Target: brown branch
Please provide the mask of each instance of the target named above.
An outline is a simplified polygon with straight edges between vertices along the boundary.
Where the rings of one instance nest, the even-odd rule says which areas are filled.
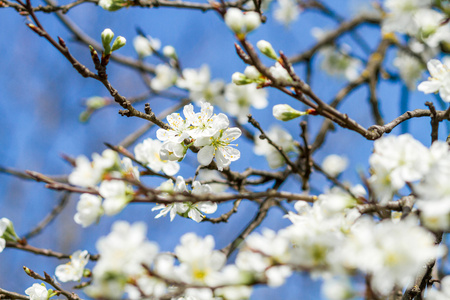
[[[437,116],[437,111],[432,102],[426,102],[425,105],[430,109],[431,115],[431,122],[430,120],[432,130],[431,133],[431,143],[433,143],[438,140],[439,120]]]
[[[239,199],[234,202],[233,207],[231,210],[224,214],[223,214],[219,217],[215,218],[211,218],[205,217],[202,222],[208,221],[207,222],[215,223],[228,222],[229,218],[235,213],[237,213],[238,209],[239,206],[242,200],[243,199]]]
[[[35,7],[33,7],[33,11],[38,12],[50,13],[59,11],[64,14],[68,12],[71,9],[81,4],[86,3],[95,3],[94,1],[90,0],[78,0],[71,3],[64,5],[52,5],[50,4],[45,6],[39,5]],[[3,7],[9,7],[13,8],[18,12],[24,14],[22,13],[27,13],[27,10],[26,10],[19,4],[14,3],[7,0],[2,0],[3,6],[0,6],[0,8]]]
[[[58,259],[70,259],[70,255],[58,252],[48,249],[39,248],[26,244],[26,240],[24,244],[23,242],[18,243],[10,242],[6,242],[6,248],[13,248],[33,253],[37,255],[45,256],[50,257],[54,257]],[[90,260],[95,261],[99,259],[99,255],[91,255],[89,258]]]
[[[142,186],[140,187],[147,192],[146,195],[138,195],[130,202],[139,203],[152,203],[169,204],[183,202],[188,202],[195,203],[207,201],[218,203],[239,199],[256,200],[267,197],[279,199],[276,201],[281,201],[285,200],[290,201],[304,201],[312,203],[317,200],[317,196],[313,196],[286,192],[279,192],[273,189],[263,192],[248,192],[236,194],[218,194],[220,195],[208,194],[197,195],[186,193],[174,193],[168,196],[163,194],[160,190],[152,189]]]
[[[265,139],[270,145],[274,147],[274,149],[278,151],[281,156],[283,157],[286,162],[291,168],[295,173],[299,173],[300,171],[296,165],[292,162],[284,151],[281,146],[279,146],[274,142],[270,139],[261,127],[259,123],[249,114],[248,117],[248,122],[260,131],[261,135],[258,137],[263,140]]]
[[[154,123],[147,123],[136,131],[131,134],[121,141],[118,145],[123,147],[126,148],[130,147],[131,145],[135,143],[137,139],[138,139],[148,131],[154,126]],[[168,116],[168,115],[177,111],[183,107],[191,102],[189,99],[185,99],[180,102],[180,103],[173,107],[167,109],[160,113],[156,118],[161,120]]]
[[[0,289],[0,299],[19,299],[28,300],[31,299],[27,296],[13,292],[8,291],[1,288]]]
[[[30,175],[33,179],[39,182],[43,182],[47,183],[46,188],[47,188],[55,190],[61,190],[78,193],[87,193],[97,195],[99,194],[98,191],[92,188],[85,188],[77,187],[64,183],[56,181],[49,177],[37,172],[33,171],[26,171],[26,173]]]
[[[81,300],[81,298],[76,294],[72,292],[67,291],[61,288],[59,284],[49,275],[45,272],[44,273],[44,277],[43,277],[37,273],[28,268],[24,266],[24,271],[31,277],[35,279],[43,281],[49,284],[60,294],[64,295],[67,299],[72,300]]]

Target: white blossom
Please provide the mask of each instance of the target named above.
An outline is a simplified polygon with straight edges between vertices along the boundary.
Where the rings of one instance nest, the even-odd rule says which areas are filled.
[[[30,298],[30,300],[45,300],[49,299],[49,294],[44,284],[42,284],[34,283],[33,285],[25,290],[25,294],[29,296]]]
[[[418,31],[418,27],[414,21],[414,15],[418,10],[422,8],[426,8],[431,6],[431,0],[387,0],[383,3],[388,12],[387,16],[383,19],[382,26],[382,30],[386,32],[392,32],[394,31],[402,33],[406,33],[411,35],[415,35]]]
[[[440,42],[446,42],[450,41],[450,28],[448,24],[444,24],[446,17],[445,15],[439,12],[429,8],[418,10],[414,15],[414,21],[419,29],[418,35],[419,39],[423,40],[427,45],[431,47],[435,47],[439,46]]]
[[[320,52],[323,58],[321,65],[321,68],[329,74],[333,76],[343,77],[350,81],[355,80],[359,75],[362,65],[361,61],[349,55],[349,46],[344,45],[339,48],[333,47],[327,47],[323,48]]]
[[[198,162],[202,165],[206,166],[210,164],[214,157],[216,162],[217,166],[220,171],[225,167],[229,166],[232,161],[237,161],[240,157],[240,151],[230,146],[237,146],[237,144],[230,144],[235,140],[240,137],[242,131],[238,128],[229,128],[224,131],[220,129],[213,137],[203,137],[196,140],[195,145],[203,148],[201,148],[197,155]]]
[[[152,55],[154,51],[158,51],[161,47],[161,43],[159,39],[156,39],[149,36],[143,37],[145,36],[139,35],[133,39],[133,45],[135,50],[138,54],[140,57],[144,57]]]
[[[90,255],[88,254],[87,250],[82,251],[78,250],[71,255],[71,260],[69,263],[60,265],[55,269],[55,274],[59,281],[63,282],[74,281],[80,281],[83,275],[84,269],[89,260]]]
[[[417,81],[418,81],[424,69],[421,62],[416,58],[412,56],[401,51],[398,51],[396,57],[393,62],[393,64],[399,71],[400,76],[405,83],[409,90],[414,90],[417,85]]]
[[[293,0],[278,0],[278,6],[274,11],[274,16],[277,21],[287,26],[298,19],[298,17],[301,12],[301,10],[297,2]]]
[[[182,70],[182,75],[184,76],[178,78],[176,85],[181,88],[186,89],[190,92],[190,97],[194,102],[199,103],[201,101],[205,101],[216,104],[223,102],[223,92],[225,84],[222,80],[217,80],[211,81],[211,77],[210,72],[208,65],[203,65],[199,70],[187,68]]]
[[[119,221],[113,224],[112,229],[108,236],[102,237],[97,241],[96,247],[100,255],[100,258],[92,271],[93,275],[93,283],[83,291],[92,297],[97,297],[99,296],[116,299],[121,298],[128,278],[142,274],[144,269],[142,265],[151,265],[158,251],[157,245],[146,240],[146,225],[143,223],[135,223],[131,225],[124,221]]]
[[[78,156],[75,161],[76,165],[75,169],[71,173],[68,178],[69,183],[80,186],[85,187],[89,187],[94,186],[99,183],[103,174],[104,170],[99,168],[95,168],[91,163],[87,157],[83,156]]]
[[[278,62],[276,62],[274,66],[270,67],[269,70],[271,74],[276,80],[280,80],[282,82],[286,84],[292,83],[293,80],[292,79],[287,70]]]
[[[195,139],[204,138],[208,138],[214,136],[218,131],[226,129],[229,125],[229,121],[227,116],[225,114],[221,113],[217,115],[213,114],[214,107],[210,103],[206,102],[200,102],[201,107],[201,111],[198,113],[194,113],[193,106],[188,104],[185,108],[185,112],[186,120],[192,124],[192,128],[187,132],[191,137]]]
[[[322,293],[327,299],[332,300],[342,300],[353,299],[356,295],[352,288],[350,280],[347,278],[338,277],[340,278],[333,278],[325,280],[322,286]]]
[[[214,240],[212,236],[207,236],[203,238],[197,236],[193,233],[188,233],[183,235],[180,240],[181,244],[175,248],[175,253],[180,264],[176,269],[175,272],[180,279],[188,284],[213,285],[218,284],[216,275],[226,262],[226,258],[225,254],[214,249]]]
[[[411,282],[417,274],[430,259],[435,259],[442,255],[442,251],[434,244],[434,236],[428,232],[417,224],[417,220],[412,217],[395,223],[389,220],[385,220],[378,224],[369,218],[363,218],[354,225],[352,229],[352,239],[347,242],[346,246],[341,249],[343,258],[351,265],[363,271],[371,274],[371,285],[374,290],[385,295],[390,292],[395,285],[404,286]]]
[[[149,138],[136,146],[134,150],[136,159],[148,167],[155,172],[163,171],[167,175],[171,176],[175,174],[179,171],[180,167],[178,163],[173,161],[167,160],[162,160],[160,156],[160,152],[162,144],[160,141]]]
[[[271,145],[264,139],[260,139],[258,133],[254,138],[255,144],[254,149],[254,153],[258,155],[264,155],[268,162],[270,167],[273,169],[283,166],[285,163],[283,156]],[[297,152],[292,136],[285,130],[278,126],[273,126],[265,133],[269,138],[283,149],[287,153],[293,152]]]
[[[222,104],[224,110],[228,113],[238,118],[239,122],[243,123],[247,121],[247,116],[250,112],[250,108],[251,106],[257,109],[261,109],[265,108],[268,104],[267,97],[267,91],[264,89],[257,89],[256,83],[253,83],[245,85],[240,85],[230,84],[226,86],[225,93],[226,102]]]
[[[176,143],[181,143],[185,139],[189,137],[187,130],[189,129],[190,123],[182,118],[179,113],[172,113],[166,117],[170,127],[169,129],[165,129],[161,128],[157,130],[157,138],[163,142],[168,141]],[[183,111],[186,118],[189,106],[185,106]]]
[[[347,168],[348,164],[348,159],[344,157],[337,155],[333,154],[326,157],[322,163],[322,167],[325,172],[331,176],[334,177],[338,176],[341,173]]]
[[[156,206],[151,210],[161,210],[155,218],[165,216],[169,213],[171,222],[177,214],[179,214],[188,217],[197,222],[201,222],[205,216],[203,215],[214,213],[217,209],[217,204],[207,201],[203,201],[194,203],[188,202],[176,202],[169,204],[161,204]],[[178,176],[175,185],[171,179],[162,184],[159,189],[169,194],[175,192],[179,193],[188,192],[185,181],[182,176]],[[211,194],[211,187],[208,185],[202,185],[199,181],[194,181],[192,185],[192,194],[197,195]]]
[[[176,70],[165,64],[160,64],[156,66],[155,71],[155,77],[151,80],[150,85],[152,89],[158,92],[160,92],[169,88],[175,84],[177,80],[178,76]]]
[[[439,94],[443,101],[450,102],[450,79],[449,66],[446,64],[442,64],[439,60],[433,59],[427,63],[427,67],[431,76],[428,80],[420,83],[417,88],[426,94],[435,93],[439,92]]]
[[[75,222],[83,227],[87,227],[96,222],[97,222],[103,213],[102,206],[102,201],[100,197],[95,195],[85,193],[80,195],[80,199],[77,205],[77,212],[74,217]]]
[[[428,149],[408,134],[397,136],[392,136],[384,137],[374,142],[374,151],[369,160],[373,173],[372,177],[369,180],[378,196],[380,201],[384,203],[389,200],[394,192],[402,188],[406,182],[411,182],[420,180],[425,173],[429,170],[429,158]]]
[[[102,204],[103,209],[106,215],[114,215],[120,212],[128,203],[132,198],[132,188],[128,185],[122,180],[103,180],[99,188],[99,192],[102,197],[105,198]]]

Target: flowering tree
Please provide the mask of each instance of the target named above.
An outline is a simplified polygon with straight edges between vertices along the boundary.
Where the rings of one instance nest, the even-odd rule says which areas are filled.
[[[24,272],[34,280],[25,291],[11,291],[0,283],[0,298],[22,299],[79,298],[110,299],[249,299],[259,286],[291,288],[288,278],[302,271],[320,283],[324,299],[450,299],[450,276],[446,276],[446,247],[442,240],[450,225],[450,154],[442,124],[450,119],[450,64],[445,56],[450,48],[450,3],[442,0],[389,0],[371,3],[349,17],[340,16],[338,1],[301,0],[196,2],[163,0],[81,0],[62,5],[46,0],[43,6],[27,0],[0,0],[0,7],[23,18],[27,27],[38,36],[37,43],[49,43],[53,52],[60,53],[73,68],[69,76],[81,76],[101,84],[106,97],[91,95],[79,119],[85,123],[111,106],[123,117],[143,120],[143,127],[132,131],[120,143],[105,143],[106,149],[90,156],[68,153],[63,157],[71,166],[71,171],[63,176],[45,175],[39,170],[23,171],[4,166],[1,171],[16,177],[45,183],[45,187],[63,194],[61,200],[45,219],[26,235],[14,230],[15,215],[6,215],[0,221],[0,251],[28,252],[61,260],[55,268],[36,271],[24,262]],[[148,35],[140,27],[135,36],[117,36],[110,28],[102,28],[99,36],[89,37],[66,14],[89,4],[112,15],[124,10],[161,8],[157,14],[164,14],[167,8],[199,10],[215,16],[214,22],[223,27],[234,41],[235,57],[244,64],[232,66],[234,72],[227,81],[212,78],[208,64],[195,68],[184,67],[183,46],[162,45],[158,37]],[[103,229],[95,243],[84,243],[70,253],[33,245],[33,240],[61,213],[69,198],[77,203],[70,212],[72,226]],[[306,48],[278,50],[275,42],[251,37],[277,22],[304,36],[311,34],[316,38]],[[170,251],[163,250],[147,231],[158,220],[168,227],[179,218],[193,230],[185,231]],[[140,75],[145,87],[144,94],[127,96],[116,86],[122,75],[111,70],[115,64],[124,65]],[[78,46],[52,34],[43,21],[49,14],[55,16],[84,47],[76,52],[90,57],[85,62],[70,49]],[[205,224],[230,224],[241,214],[246,215],[246,222],[226,232],[224,247],[216,247],[218,235],[199,235]],[[354,152],[365,141],[370,141],[371,154],[364,157],[368,163],[351,182]],[[351,133],[347,157],[335,153],[335,146],[326,143],[337,129],[341,135]],[[334,22],[331,28],[305,28],[296,19],[313,13]],[[147,218],[121,217],[134,203],[146,210]],[[408,134],[410,119],[428,119],[430,126]],[[332,84],[340,89],[330,97],[323,82],[324,74],[340,79]],[[354,94],[369,104],[366,112],[359,105],[344,106]],[[288,223],[266,222],[272,210],[280,211]],[[130,38],[135,52],[131,57],[119,54],[127,43]],[[243,208],[248,201],[258,207],[254,216],[248,216]],[[400,112],[385,111],[381,108],[400,106]],[[114,221],[110,229],[100,225],[108,219]],[[264,156],[268,164],[258,163],[256,156]],[[217,53],[218,65],[228,63]],[[391,91],[400,86],[402,93],[397,96]],[[368,93],[361,95],[358,90],[366,86]],[[370,31],[359,30],[369,24]],[[422,144],[423,131],[428,139]],[[297,298],[308,297],[303,291]]]

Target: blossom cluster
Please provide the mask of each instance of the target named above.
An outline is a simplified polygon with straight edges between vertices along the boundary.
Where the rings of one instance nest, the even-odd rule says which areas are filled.
[[[418,225],[416,217],[409,217],[401,221],[387,219],[379,222],[361,215],[356,207],[359,200],[340,188],[333,188],[321,196],[312,206],[302,201],[295,202],[295,211],[285,215],[293,224],[277,232],[264,228],[261,233],[253,233],[247,237],[234,262],[227,265],[225,254],[215,249],[213,236],[199,237],[193,233],[186,233],[173,253],[159,252],[157,244],[146,240],[146,226],[141,223],[129,224],[122,221],[114,223],[111,233],[96,243],[100,258],[92,272],[93,282],[84,291],[93,298],[121,298],[125,292],[129,298],[136,299],[143,296],[159,298],[180,289],[184,296],[194,299],[248,299],[251,294],[251,286],[257,283],[265,283],[273,287],[282,285],[295,270],[311,270],[313,277],[325,279],[324,294],[340,288],[343,294],[352,295],[358,292],[349,284],[351,276],[358,270],[370,276],[372,289],[381,295],[387,295],[395,285],[404,285],[409,283],[428,260],[440,257],[444,250],[435,245],[433,235]],[[365,196],[365,191],[362,186],[355,186],[350,190],[355,197]]]
[[[175,161],[179,161],[183,159],[187,150],[191,146],[198,147],[197,159],[200,164],[206,166],[210,164],[214,158],[219,170],[229,166],[232,161],[237,161],[240,157],[240,151],[232,147],[238,144],[230,144],[241,136],[241,129],[235,127],[229,128],[230,123],[227,116],[223,113],[213,114],[213,106],[206,102],[201,102],[201,111],[195,114],[193,104],[186,105],[183,110],[184,119],[177,113],[173,113],[166,118],[169,124],[169,129],[158,129],[157,134],[157,138],[163,142],[160,152],[160,157],[164,160]]]
[[[450,179],[450,156],[449,147],[447,143],[439,141],[434,142],[429,149],[424,146],[409,134],[405,134],[397,137],[391,136],[375,141],[374,152],[370,159],[370,163],[373,173],[369,180],[378,199],[382,203],[392,200],[394,195],[397,194],[408,184],[417,197],[417,205],[421,212],[421,217],[427,227],[434,230],[448,230],[450,227],[450,191],[448,183]]]
[[[171,222],[177,214],[188,217],[197,222],[203,221],[204,214],[213,214],[217,209],[217,204],[209,201],[202,201],[193,203],[189,202],[175,202],[167,205],[163,204],[158,205],[152,209],[152,211],[161,210],[155,218],[158,218],[162,216],[170,215]],[[182,176],[178,176],[175,185],[171,179],[161,184],[159,190],[163,191],[166,196],[174,193],[188,193],[185,181]],[[199,181],[194,181],[192,184],[192,195],[207,195],[212,193],[211,187],[207,184],[202,185]]]
[[[214,248],[214,239],[210,236],[202,238],[192,233],[185,234],[180,241],[180,245],[175,248],[174,254],[159,252],[158,246],[154,243],[146,240],[146,226],[142,223],[129,224],[122,221],[115,223],[110,234],[97,242],[97,249],[101,257],[92,271],[93,279],[92,284],[83,290],[90,296],[96,298],[106,298],[117,299],[122,297],[124,293],[128,293],[128,298],[137,299],[143,296],[150,298],[159,298],[171,292],[176,293],[178,289],[187,297],[194,297],[191,299],[211,299],[215,296],[223,296],[227,299],[248,299],[252,289],[241,284],[243,279],[238,276],[239,272],[234,265],[226,266],[226,255]],[[195,286],[195,288],[188,288],[182,292],[185,286]],[[213,292],[210,287],[219,287]]]
[[[77,207],[77,212],[74,217],[75,222],[86,228],[97,221],[104,214],[111,216],[118,213],[132,200],[134,192],[132,186],[125,181],[125,179],[139,181],[139,173],[137,167],[133,166],[131,159],[126,157],[120,160],[119,155],[113,150],[107,149],[100,155],[95,152],[92,156],[92,163],[86,156],[80,156],[76,158],[74,171],[68,177],[69,183],[78,186],[95,189],[101,197],[94,194],[85,193],[81,195]]]

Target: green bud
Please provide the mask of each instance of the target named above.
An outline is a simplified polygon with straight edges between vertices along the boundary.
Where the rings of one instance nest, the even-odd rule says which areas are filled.
[[[103,97],[95,96],[87,99],[86,104],[87,107],[95,110],[104,107],[107,103],[106,99]]]
[[[290,106],[286,104],[278,104],[280,105],[275,105],[273,108],[273,114],[276,119],[283,121],[288,121],[304,115],[305,115],[309,114],[306,112],[302,112],[294,109]]]
[[[103,47],[105,51],[105,54],[111,54],[110,45],[114,37],[114,34],[112,30],[108,28],[107,28],[102,32],[101,36]]]
[[[175,60],[179,59],[177,57],[177,55],[175,49],[173,46],[168,45],[163,48],[163,53],[165,57],[171,58]]]
[[[83,123],[87,122],[90,118],[92,114],[92,112],[90,111],[84,111],[80,113],[79,117],[79,121]]]
[[[275,51],[270,43],[264,40],[259,40],[261,41],[257,42],[257,46],[261,53],[270,58],[276,60],[278,60],[278,57]]]
[[[27,267],[23,266],[23,268],[26,273],[26,274],[31,276],[31,270]]]
[[[6,240],[6,241],[15,242],[19,241],[20,239],[16,233],[12,222],[8,219],[6,218],[2,218],[1,220],[0,218],[0,223],[3,223],[3,225],[6,225],[5,231],[4,231],[2,236],[0,236]]]
[[[112,52],[117,50],[124,46],[125,46],[126,42],[126,39],[124,37],[120,36],[116,38],[113,44],[111,51]]]
[[[254,82],[254,80],[250,79],[243,74],[238,72],[235,72],[232,76],[232,82],[237,85],[244,85],[249,84]]]
[[[104,9],[108,11],[116,11],[124,7],[128,7],[130,4],[126,2],[128,1],[118,0],[99,0],[98,5]]]

